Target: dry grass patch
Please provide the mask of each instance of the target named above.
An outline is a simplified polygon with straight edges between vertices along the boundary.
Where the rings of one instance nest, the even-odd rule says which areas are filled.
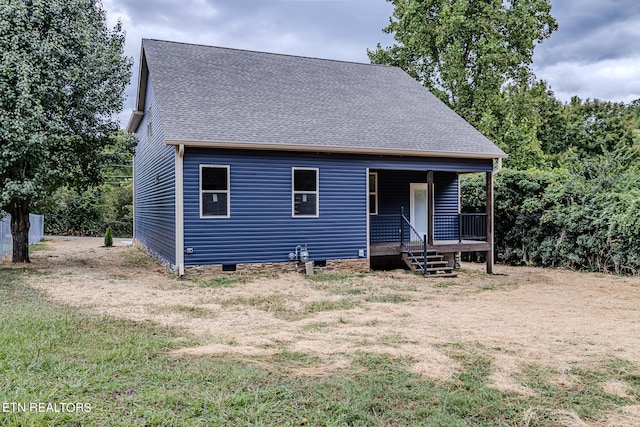
[[[165,271],[139,250],[116,241],[114,248],[101,248],[101,239],[53,240],[36,252],[25,283],[46,293],[52,299],[82,312],[170,326],[199,341],[195,346],[177,351],[180,355],[204,357],[226,355],[289,366],[289,375],[331,375],[345,369],[360,369],[354,360],[382,361],[377,356],[403,361],[403,368],[420,378],[448,387],[467,387],[496,400],[504,398],[535,402],[512,417],[512,425],[605,425],[606,414],[622,419],[636,417],[633,407],[639,401],[640,331],[640,278],[608,276],[560,270],[496,266],[500,275],[486,276],[481,265],[465,264],[457,279],[433,280],[399,271],[364,274],[320,274],[310,277],[294,273],[251,275],[201,275],[182,281]]]
[[[505,367],[505,372],[530,361],[564,368],[574,362],[596,360],[611,354],[632,360],[639,360],[640,315],[634,301],[640,299],[640,279],[528,268],[496,267],[501,276],[487,276],[480,265],[467,264],[458,278],[437,281],[400,271],[360,274],[323,273],[308,277],[293,273],[252,275],[203,275],[180,281],[159,267],[142,251],[116,241],[113,248],[102,248],[100,239],[51,240],[38,252],[33,267],[43,274],[32,284],[64,303],[97,312],[168,324],[173,321],[166,314],[174,310],[182,323],[175,325],[208,340],[225,342],[233,339],[244,346],[296,341],[306,333],[313,333],[317,354],[335,354],[357,350],[358,337],[402,336],[417,349],[405,349],[409,356],[424,348],[454,341],[480,344]],[[381,345],[393,347],[390,340],[382,340]]]

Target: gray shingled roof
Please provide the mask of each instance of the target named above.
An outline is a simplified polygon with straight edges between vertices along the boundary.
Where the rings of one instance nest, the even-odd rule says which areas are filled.
[[[236,143],[261,144],[275,146],[298,146],[325,151],[335,149],[344,151],[365,152],[399,151],[425,155],[437,153],[477,157],[506,157],[502,151],[401,69],[394,67],[283,55],[145,39],[143,43],[143,50],[165,132],[167,143],[188,142]]]

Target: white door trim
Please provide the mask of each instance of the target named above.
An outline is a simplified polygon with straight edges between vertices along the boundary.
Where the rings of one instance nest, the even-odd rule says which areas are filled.
[[[429,215],[428,210],[429,203],[428,202],[428,183],[410,183],[410,218],[411,224],[415,229],[419,233],[428,234],[428,219]],[[425,211],[425,223],[421,225],[416,223],[416,217],[415,213],[416,211],[415,190],[424,190],[426,195],[425,200],[424,213]],[[420,237],[424,237],[422,234]]]

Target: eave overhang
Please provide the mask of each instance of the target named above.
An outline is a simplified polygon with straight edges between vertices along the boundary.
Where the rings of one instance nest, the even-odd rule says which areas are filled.
[[[144,112],[142,111],[132,111],[128,124],[126,128],[127,132],[131,133],[135,133],[137,130],[144,116]]]
[[[172,139],[166,139],[165,144],[173,146],[185,145],[185,147],[200,148],[232,149],[249,150],[282,151],[309,152],[352,154],[423,157],[478,159],[495,159],[506,158],[508,154],[502,153],[476,153],[454,152],[405,150],[394,148],[390,149],[384,148],[356,147],[334,146],[317,146],[293,144],[276,144],[249,142],[176,140]]]
[[[135,133],[137,130],[144,116],[144,112],[147,87],[147,83],[149,72],[143,44],[141,48],[140,61],[140,65],[138,81],[138,86],[136,100],[136,107],[131,116],[126,129],[129,133]]]

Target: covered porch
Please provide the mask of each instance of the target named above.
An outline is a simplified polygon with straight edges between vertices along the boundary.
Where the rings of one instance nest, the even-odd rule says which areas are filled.
[[[395,171],[374,171],[374,176],[370,180],[370,206],[376,203],[375,210],[370,209],[369,224],[369,256],[374,257],[386,257],[397,256],[422,268],[427,276],[427,253],[453,254],[467,252],[484,252],[486,256],[486,270],[489,274],[493,273],[494,256],[493,251],[493,172],[484,172],[486,181],[486,211],[477,213],[460,213],[459,174],[470,172],[429,171],[420,173]]]

